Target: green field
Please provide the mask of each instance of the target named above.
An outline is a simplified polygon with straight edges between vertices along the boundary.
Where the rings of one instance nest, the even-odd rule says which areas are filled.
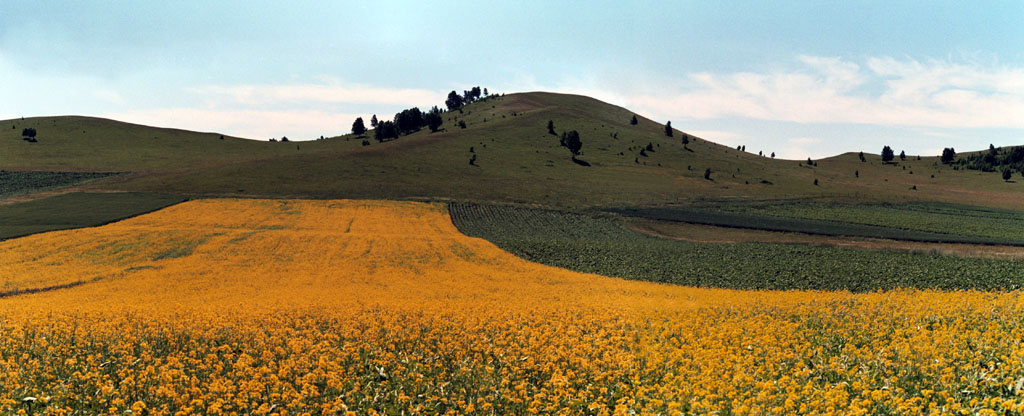
[[[629,209],[615,209],[609,211],[628,216],[657,220],[771,231],[795,232],[831,236],[878,238],[921,242],[1004,245],[1024,246],[1024,212],[932,203],[880,204],[842,204],[806,201],[776,201],[771,203],[724,203]]]
[[[858,292],[898,288],[979,289],[987,290],[1014,289],[1024,286],[1024,262],[831,247],[795,244],[739,243],[694,243],[650,237],[624,229],[615,217],[604,214],[586,215],[560,211],[460,203],[449,205],[454,224],[465,234],[489,240],[502,248],[528,260],[579,271],[633,279],[695,286],[746,289],[808,289],[847,290]]]
[[[65,229],[97,226],[160,209],[186,200],[186,198],[174,195],[143,193],[68,193],[47,198],[9,204],[0,205],[0,240],[18,237],[36,233]]]
[[[1021,241],[1024,236],[1024,211],[1009,210],[940,203],[864,204],[840,204],[816,201],[776,201],[770,203],[714,204],[717,209],[733,212],[754,214],[785,218],[795,218],[878,226],[893,229]]]
[[[95,179],[104,178],[114,174],[111,173],[69,172],[29,171],[10,171],[0,170],[0,198],[19,194],[52,189],[68,186]]]

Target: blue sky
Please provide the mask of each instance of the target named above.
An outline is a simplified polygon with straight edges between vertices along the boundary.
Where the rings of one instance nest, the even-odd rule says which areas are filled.
[[[407,107],[441,105],[447,92],[479,85],[497,93],[544,90],[588,94],[717,142],[796,159],[862,150],[878,153],[884,144],[912,154],[936,154],[949,145],[961,150],[1024,143],[1024,2],[729,2],[525,1],[490,4],[475,1],[431,2],[260,2],[20,1],[5,1],[0,16],[0,97],[0,118],[68,114],[92,115],[145,124],[225,133],[262,140],[283,135],[300,140],[346,132],[355,116],[390,115]]]

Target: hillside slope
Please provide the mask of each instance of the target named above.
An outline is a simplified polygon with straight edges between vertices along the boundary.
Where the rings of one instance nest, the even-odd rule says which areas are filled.
[[[511,202],[573,207],[645,205],[682,202],[699,198],[793,198],[819,197],[899,201],[914,200],[965,201],[1008,206],[1024,202],[1024,186],[1002,182],[996,174],[958,171],[944,167],[935,157],[911,158],[896,164],[883,164],[877,155],[869,155],[862,163],[854,152],[818,161],[816,166],[808,166],[805,161],[779,160],[739,151],[691,136],[688,146],[681,143],[682,131],[674,131],[673,137],[666,137],[663,125],[638,116],[639,123],[631,126],[632,111],[583,96],[534,92],[496,97],[467,106],[460,112],[445,112],[445,131],[432,134],[422,131],[396,140],[364,146],[350,135],[319,142],[315,151],[296,152],[283,156],[132,180],[122,185],[122,189],[137,191],[171,190],[175,192],[211,195],[250,195],[273,196],[452,199]],[[559,145],[559,137],[546,132],[549,119],[557,132],[577,130],[583,143],[581,159],[591,166],[574,164],[567,149]],[[710,181],[703,178],[706,170],[711,170]],[[654,151],[640,151],[650,145]]]
[[[705,199],[827,198],[845,200],[964,202],[1002,207],[1024,205],[1024,184],[1002,181],[997,173],[952,170],[933,157],[911,157],[894,164],[883,164],[878,155],[868,155],[862,163],[854,152],[817,161],[814,167],[804,161],[778,160],[740,151],[690,136],[687,146],[681,142],[684,132],[677,130],[668,138],[662,125],[638,115],[638,125],[631,125],[632,111],[583,96],[536,92],[495,96],[466,106],[462,111],[445,112],[443,130],[433,134],[425,130],[384,143],[350,135],[312,142],[273,143],[227,138],[220,140],[219,135],[150,128],[97,119],[63,117],[10,121],[16,128],[0,133],[0,168],[35,169],[126,170],[136,173],[95,185],[110,190],[176,193],[203,196],[240,196],[337,198],[447,199],[522,203],[572,207],[659,205]],[[580,159],[591,166],[574,163],[568,150],[546,128],[551,120],[557,133],[578,130],[583,144]],[[40,143],[19,141],[20,126],[30,122],[40,126]]]
[[[171,170],[196,167],[217,163],[283,155],[288,150],[294,152],[294,147],[284,143],[257,142],[218,134],[152,127],[99,118],[75,116],[40,117],[0,121],[0,168],[24,170],[87,171],[93,172]],[[37,142],[32,143],[22,140],[21,131],[26,128],[34,128],[37,132]]]

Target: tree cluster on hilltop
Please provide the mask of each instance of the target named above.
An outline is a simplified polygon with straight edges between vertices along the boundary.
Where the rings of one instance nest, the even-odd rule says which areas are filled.
[[[392,120],[378,120],[376,114],[372,116],[370,124],[374,131],[374,139],[380,142],[396,139],[403,135],[415,133],[425,127],[429,128],[431,132],[439,131],[444,121],[442,116],[443,110],[437,106],[433,106],[429,111],[425,112],[416,107],[403,110],[395,115]],[[465,91],[462,95],[453,90],[449,93],[445,103],[449,111],[461,109],[465,105],[478,101],[489,96],[487,89],[478,86]],[[360,116],[353,122],[351,133],[357,136],[364,135],[367,131],[363,120]],[[464,122],[460,122],[465,129]]]
[[[445,102],[445,104],[449,111],[459,110],[464,106],[472,103],[481,99],[481,97],[485,97],[489,95],[486,88],[481,89],[478,85],[468,90],[464,90],[462,95],[460,95],[454,90],[449,93]]]
[[[427,112],[423,112],[417,107],[403,110],[395,115],[392,120],[378,121],[375,123],[374,134],[374,139],[380,142],[396,139],[402,135],[406,135],[414,133],[425,127],[429,128],[432,132],[436,132],[443,123],[442,110],[436,106]],[[362,127],[361,118],[358,118],[353,126],[352,133],[358,135],[364,133],[365,129],[361,130],[357,127]]]
[[[988,151],[968,155],[959,159],[955,159],[955,152],[948,162],[968,169],[981,170],[986,172],[1007,171],[1024,173],[1024,146],[1018,146],[1006,148],[997,148],[990,144]]]

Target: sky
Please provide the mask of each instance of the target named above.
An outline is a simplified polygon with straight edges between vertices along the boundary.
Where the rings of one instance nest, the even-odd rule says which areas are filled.
[[[442,106],[448,91],[480,86],[496,93],[549,91],[589,95],[715,142],[794,159],[819,158],[851,151],[878,153],[885,144],[911,155],[938,155],[945,146],[962,151],[1024,143],[1024,1],[769,1],[517,1],[513,2],[335,1],[59,1],[3,0],[0,27],[0,119],[57,115],[88,115],[150,125],[216,132],[260,140],[285,136],[297,141],[347,133],[356,117],[388,118],[404,108]]]

